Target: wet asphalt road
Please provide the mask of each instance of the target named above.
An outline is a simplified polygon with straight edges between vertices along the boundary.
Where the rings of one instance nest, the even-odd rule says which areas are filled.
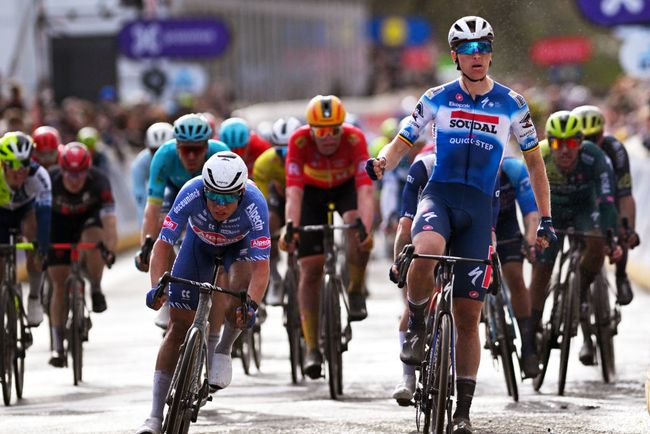
[[[306,381],[297,386],[291,386],[286,335],[281,324],[281,308],[268,308],[268,319],[263,328],[263,358],[261,370],[245,377],[239,360],[235,359],[233,381],[230,387],[217,393],[214,400],[202,409],[198,422],[189,431],[196,433],[410,433],[416,432],[414,408],[399,408],[389,396],[401,375],[398,353],[397,327],[401,304],[397,289],[386,281],[387,261],[375,260],[370,268],[369,283],[371,297],[368,301],[369,319],[353,325],[353,340],[344,356],[344,398],[338,402],[330,400],[326,381]],[[54,369],[48,365],[49,343],[44,325],[35,330],[35,343],[28,353],[24,399],[16,403],[14,396],[11,407],[0,407],[0,433],[133,433],[149,413],[153,368],[161,333],[153,324],[154,313],[144,306],[144,294],[148,286],[148,277],[133,268],[131,256],[125,254],[106,275],[104,287],[108,297],[109,311],[93,316],[93,327],[85,353],[84,382],[78,387],[73,386],[71,369]],[[646,368],[650,365],[650,295],[637,288],[635,301],[623,310],[623,318],[616,341],[618,375],[615,384],[602,384],[599,367],[583,367],[577,359],[578,341],[573,345],[565,396],[556,396],[558,352],[552,354],[546,381],[540,393],[535,393],[529,380],[519,384],[520,402],[514,403],[507,395],[502,373],[494,367],[488,353],[484,351],[472,413],[476,433],[650,433],[650,417],[647,413],[643,388]]]

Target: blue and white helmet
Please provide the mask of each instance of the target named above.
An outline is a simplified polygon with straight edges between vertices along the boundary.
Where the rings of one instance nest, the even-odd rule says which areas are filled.
[[[202,141],[210,139],[212,135],[212,130],[206,118],[199,114],[191,114],[183,115],[174,122],[174,135],[177,140],[184,141]]]
[[[247,167],[243,159],[236,154],[230,151],[221,151],[210,157],[205,163],[202,170],[202,178],[205,187],[217,193],[224,194],[231,194],[239,192],[245,187],[248,177],[248,172]]]

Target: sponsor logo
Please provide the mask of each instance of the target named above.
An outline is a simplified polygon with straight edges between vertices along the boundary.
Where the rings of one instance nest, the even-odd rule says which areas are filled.
[[[487,266],[486,272],[482,283],[482,288],[488,288],[492,274],[492,266],[490,265],[491,266]],[[491,258],[491,256],[494,251],[494,249],[492,245],[490,245],[488,251],[488,258]]]
[[[525,129],[532,128],[533,126],[532,120],[530,112],[526,112],[525,116],[519,121],[520,125]]]
[[[208,243],[215,245],[225,245],[234,243],[244,238],[248,233],[244,233],[234,237],[227,237],[220,233],[208,231],[205,231],[190,222],[191,227],[194,232],[203,240]]]
[[[515,100],[519,108],[522,108],[526,103],[524,98],[516,92],[511,90],[508,95]]]
[[[438,217],[435,213],[436,212],[426,212],[428,213],[424,213],[423,216],[422,216],[427,223],[430,223],[430,219]]]
[[[175,230],[177,228],[178,224],[175,222],[167,215],[168,216],[165,216],[163,223],[163,227],[171,230]]]
[[[189,290],[181,290],[181,298],[185,300],[189,300],[191,296],[191,291]]]
[[[414,180],[413,176],[409,175],[407,175],[407,183],[413,184]]]
[[[263,236],[258,238],[251,240],[250,245],[251,248],[265,249],[270,248],[271,244],[271,240],[269,237]]]
[[[456,101],[460,102],[464,99],[462,94],[458,93],[455,96]]]
[[[483,270],[478,266],[477,266],[469,272],[468,275],[471,279],[472,285],[476,287],[476,280],[483,274]]]
[[[464,108],[470,108],[470,104],[461,104],[454,101],[449,101],[448,105],[453,107]]]
[[[300,168],[298,164],[293,162],[288,165],[287,171],[289,175],[293,175],[296,176],[300,175]]]
[[[460,110],[456,110],[451,113],[450,127],[463,129],[474,130],[493,134],[497,134],[496,128],[499,122],[498,116],[484,115],[482,114],[470,113]]]
[[[193,200],[199,197],[200,195],[199,191],[195,189],[184,197],[181,201],[176,204],[173,208],[174,213],[178,213]]]
[[[421,101],[420,100],[416,106],[412,114],[413,119],[417,122],[418,118],[423,118],[423,105]]]
[[[488,103],[490,103],[489,105],[491,108],[494,104],[489,101],[489,98],[485,97],[480,103],[481,106],[484,110]]]
[[[444,87],[442,86],[437,86],[439,87],[429,89],[425,94],[427,98],[431,99],[442,92],[444,89]]]
[[[263,222],[258,209],[255,203],[252,203],[246,207],[246,212],[251,223],[253,227],[253,230],[257,231],[262,230],[263,226]]]
[[[426,231],[428,231],[433,230],[433,226],[429,225],[424,225],[422,229]]]
[[[612,192],[610,183],[608,175],[609,174],[605,172],[600,174],[601,184],[602,193],[605,194],[611,194]]]
[[[477,291],[473,290],[468,293],[469,297],[475,299],[479,297],[479,293]]]
[[[595,161],[595,158],[592,156],[584,152],[582,152],[581,155],[581,159],[585,164],[589,165],[593,165]]]
[[[449,139],[449,144],[473,144],[478,147],[483,149],[490,150],[494,149],[494,145],[480,140],[472,137],[472,138],[467,137],[459,138],[453,137]]]

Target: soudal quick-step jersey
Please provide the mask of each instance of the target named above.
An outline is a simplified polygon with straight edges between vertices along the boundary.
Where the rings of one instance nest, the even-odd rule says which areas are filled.
[[[428,90],[420,99],[409,122],[398,134],[403,141],[410,145],[414,144],[428,123],[434,121],[436,126],[434,139],[437,144],[437,166],[429,180],[440,182],[465,184],[474,187],[491,196],[494,190],[497,173],[503,154],[504,148],[512,133],[524,153],[537,149],[537,137],[527,103],[523,97],[514,91],[496,82],[488,93],[477,96],[475,100],[460,86],[460,79],[445,84]]]

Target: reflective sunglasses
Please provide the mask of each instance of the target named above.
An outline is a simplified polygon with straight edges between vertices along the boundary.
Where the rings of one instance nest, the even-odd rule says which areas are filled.
[[[207,145],[194,146],[196,145],[185,145],[183,146],[177,146],[177,149],[178,153],[184,156],[187,156],[193,153],[194,154],[199,154],[204,152],[208,149]]]
[[[312,127],[311,130],[315,137],[320,138],[322,138],[330,136],[336,136],[340,134],[341,132],[341,127],[337,126],[335,127]]]
[[[63,175],[69,178],[77,180],[82,178],[86,176],[88,171],[86,170],[76,172],[72,171],[67,171],[63,170]]]
[[[30,167],[31,162],[32,161],[28,159],[26,160],[13,160],[3,161],[3,163],[4,167],[9,169],[16,170],[26,169]]]
[[[203,189],[207,199],[220,205],[227,205],[236,201],[241,197],[241,193],[237,193],[225,194],[218,193],[206,188]]]
[[[549,140],[550,145],[553,150],[557,150],[564,146],[565,146],[569,149],[574,149],[580,147],[582,140],[577,137],[572,137],[564,139],[560,139],[552,137]]]
[[[466,55],[477,54],[477,53],[482,54],[492,53],[492,46],[491,42],[487,41],[471,41],[460,44],[455,50],[457,54],[462,54]]]

